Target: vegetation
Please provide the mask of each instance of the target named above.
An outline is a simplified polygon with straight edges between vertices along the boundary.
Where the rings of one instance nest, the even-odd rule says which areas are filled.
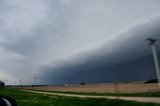
[[[19,106],[52,106],[52,100],[49,96],[45,95],[43,95],[32,93],[25,92],[14,89],[1,89],[0,91],[0,95],[4,95],[9,96],[16,100],[16,101],[18,105]]]
[[[130,101],[120,100],[116,100],[102,99],[86,98],[68,97],[61,96],[49,95],[40,94],[32,93],[27,92],[14,89],[1,89],[0,91],[0,95],[6,95],[11,97],[15,99],[18,105],[19,106],[159,106],[159,104],[151,103],[143,103]]]
[[[85,85],[85,82],[81,82],[80,85]]]
[[[144,103],[129,101],[121,100],[117,100],[101,99],[86,98],[82,98],[68,97],[60,97],[60,96],[54,99],[56,100],[52,103],[56,104],[56,106],[159,106],[159,104],[149,103]]]
[[[145,82],[146,84],[149,83],[158,83],[158,79],[151,79]]]

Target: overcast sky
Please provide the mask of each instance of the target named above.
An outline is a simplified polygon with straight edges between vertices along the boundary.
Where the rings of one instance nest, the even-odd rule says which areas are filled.
[[[117,76],[124,72],[129,72],[130,67],[126,67],[126,63],[133,67],[141,61],[145,60],[153,63],[151,58],[150,59],[151,51],[145,40],[148,37],[152,37],[160,40],[160,0],[0,0],[0,79],[8,84],[19,84],[19,80],[24,84],[34,84],[34,76],[37,76],[38,84],[59,83],[76,83],[83,81],[90,83],[98,82],[99,83],[114,80],[111,76],[114,74]],[[122,77],[116,77],[116,80],[126,79],[129,80],[142,80],[143,73],[141,76],[130,79],[126,75]],[[147,65],[149,70],[155,71],[152,63],[150,69],[147,62],[146,64],[141,64],[141,66],[137,67],[137,72],[144,69]],[[154,78],[155,74],[149,71],[144,79],[150,78]],[[110,75],[110,79],[105,79],[106,76],[100,77],[104,73]],[[159,50],[160,43],[157,41],[157,50]],[[83,79],[79,78],[84,76],[85,73],[86,77]],[[117,69],[113,68],[117,67]]]

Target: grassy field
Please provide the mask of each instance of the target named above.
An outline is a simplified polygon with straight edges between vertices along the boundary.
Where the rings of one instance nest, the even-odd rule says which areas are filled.
[[[158,85],[155,83],[151,84],[137,83],[121,83],[117,84],[111,83],[107,83],[109,84],[89,84],[82,86],[77,85],[59,86],[47,86],[29,87],[22,87],[22,89],[37,90],[50,92],[59,93],[73,94],[86,95],[95,95],[118,96],[128,96],[149,97],[160,97],[160,89],[158,89]]]
[[[18,105],[19,106],[159,106],[159,104],[149,103],[143,103],[130,101],[118,100],[100,99],[83,98],[71,97],[58,96],[50,95],[38,94],[32,93],[21,91],[14,89],[0,89],[0,95],[5,95],[10,96],[15,99]]]

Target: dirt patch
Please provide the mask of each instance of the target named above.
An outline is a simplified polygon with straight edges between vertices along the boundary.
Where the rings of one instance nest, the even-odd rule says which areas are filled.
[[[63,86],[50,86],[34,87],[26,87],[22,89],[26,89],[35,90],[57,91],[61,91],[78,92],[89,92],[106,93],[133,93],[146,92],[150,92],[159,90],[158,87],[159,86],[155,83],[153,84],[90,84],[82,86],[77,85]]]

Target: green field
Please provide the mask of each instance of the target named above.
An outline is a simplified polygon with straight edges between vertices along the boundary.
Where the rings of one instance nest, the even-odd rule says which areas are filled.
[[[0,89],[0,95],[5,95],[10,96],[15,99],[18,105],[19,106],[159,106],[159,104],[151,103],[143,103],[130,101],[120,100],[116,100],[102,99],[84,98],[70,97],[58,96],[54,95],[50,95],[38,94],[32,93],[21,91],[14,89]]]

